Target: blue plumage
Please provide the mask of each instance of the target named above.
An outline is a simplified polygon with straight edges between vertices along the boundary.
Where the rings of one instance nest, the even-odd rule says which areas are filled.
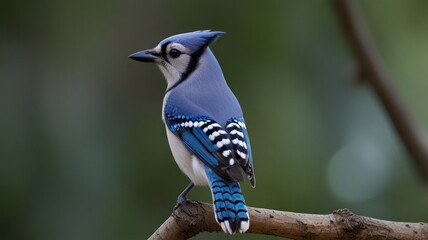
[[[237,230],[242,232],[243,229],[247,229],[249,226],[249,217],[245,203],[244,197],[243,197],[240,186],[238,182],[229,182],[220,177],[216,174],[210,169],[206,167],[206,172],[209,180],[212,193],[217,222],[229,233],[233,233]]]
[[[185,204],[187,194],[194,185],[208,185],[211,189],[215,209],[216,219],[226,233],[246,232],[249,227],[249,217],[239,183],[243,179],[242,172],[244,172],[254,188],[255,184],[251,147],[242,111],[237,99],[228,86],[218,63],[208,46],[224,33],[212,31],[197,31],[193,32],[175,35],[160,42],[158,46],[153,49],[141,51],[130,56],[133,59],[145,62],[155,62],[164,74],[168,84],[164,100],[163,111],[163,119],[166,125],[168,140],[175,159],[181,170],[190,178],[191,182],[179,197],[177,203],[183,206],[183,210],[188,211]]]

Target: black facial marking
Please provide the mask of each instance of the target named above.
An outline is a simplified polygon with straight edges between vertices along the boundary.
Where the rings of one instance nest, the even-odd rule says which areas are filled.
[[[189,57],[191,57],[188,65],[185,71],[181,76],[181,77],[176,83],[166,90],[166,92],[167,92],[179,85],[181,83],[188,78],[191,73],[195,70],[201,56],[204,52],[208,46],[209,45],[205,45],[195,52]]]
[[[203,47],[191,55],[191,58],[189,63],[186,69],[186,70],[182,76],[180,81],[183,81],[195,70],[200,58],[204,51],[205,51],[206,47]]]
[[[169,61],[167,55],[167,46],[172,42],[165,42],[161,47],[161,53],[162,57],[165,61],[169,63]]]

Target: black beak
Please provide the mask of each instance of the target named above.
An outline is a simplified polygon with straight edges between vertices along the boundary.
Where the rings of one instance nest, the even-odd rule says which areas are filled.
[[[147,49],[149,50],[145,50],[137,52],[128,56],[130,58],[137,61],[144,62],[153,62],[157,59],[157,55],[154,51],[153,49]]]

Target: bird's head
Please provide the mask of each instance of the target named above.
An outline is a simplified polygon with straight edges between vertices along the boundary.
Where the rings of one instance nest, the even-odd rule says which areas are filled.
[[[208,46],[212,43],[225,32],[205,30],[203,31],[198,31],[173,35],[163,40],[154,48],[136,52],[128,57],[134,60],[144,62],[153,62],[157,64],[164,75],[168,83],[168,89],[176,85],[188,77],[197,67],[200,58]]]

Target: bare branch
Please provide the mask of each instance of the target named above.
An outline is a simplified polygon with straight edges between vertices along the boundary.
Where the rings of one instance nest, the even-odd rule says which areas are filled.
[[[418,124],[410,112],[409,108],[403,102],[394,86],[391,78],[386,70],[379,54],[370,36],[358,6],[353,0],[332,0],[333,4],[338,15],[344,31],[348,38],[350,44],[366,79],[372,86],[385,109],[399,137],[413,160],[417,170],[422,179],[426,189],[428,190],[428,144],[423,130]]]
[[[249,233],[253,233],[283,237],[295,239],[403,239],[401,240],[409,239],[416,240],[428,239],[428,225],[425,223],[415,223],[395,222],[377,219],[356,215],[345,209],[340,209],[328,215],[305,214],[249,207],[249,212],[251,221],[250,226]],[[175,216],[171,215],[152,235],[148,240],[181,240],[190,238],[202,232],[223,232],[215,220],[213,209],[211,204],[188,201],[188,207],[194,216],[189,216],[182,211],[181,208],[177,209]]]

